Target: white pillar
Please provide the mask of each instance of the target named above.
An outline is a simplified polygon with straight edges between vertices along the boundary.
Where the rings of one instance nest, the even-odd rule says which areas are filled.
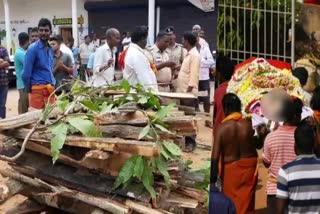
[[[148,7],[148,19],[149,35],[149,40],[151,44],[154,44],[155,30],[155,0],[149,0]]]
[[[292,34],[291,39],[291,65],[294,66],[295,60],[295,5],[292,1],[292,6],[291,10],[292,12],[291,17],[292,15],[291,22],[292,20],[291,27],[291,36]]]
[[[77,47],[78,45],[78,28],[77,11],[77,0],[72,0],[72,32],[74,40],[74,43]]]
[[[9,56],[11,53],[11,28],[10,13],[8,0],[3,0],[4,8],[5,18],[5,22],[6,38],[6,48],[8,52]]]
[[[160,30],[160,6],[157,6],[156,15],[156,34],[158,34]]]

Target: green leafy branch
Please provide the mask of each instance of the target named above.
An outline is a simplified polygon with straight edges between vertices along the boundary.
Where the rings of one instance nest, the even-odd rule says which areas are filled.
[[[94,122],[95,116],[110,113],[115,113],[121,109],[124,110],[128,104],[134,103],[138,107],[134,111],[141,111],[146,117],[148,121],[147,126],[143,128],[139,136],[139,140],[146,138],[154,139],[160,148],[160,156],[158,157],[149,159],[143,156],[135,155],[128,159],[121,169],[117,178],[114,184],[114,189],[121,187],[125,187],[132,182],[141,182],[145,188],[154,199],[155,191],[153,187],[154,181],[154,173],[163,176],[165,182],[169,184],[170,177],[167,167],[167,162],[173,160],[180,160],[182,152],[176,144],[170,141],[161,141],[159,134],[161,132],[172,133],[168,130],[168,126],[163,122],[175,106],[174,102],[162,108],[159,98],[150,91],[146,91],[142,85],[132,86],[124,79],[120,84],[109,86],[106,88],[93,88],[82,86],[79,81],[75,82],[70,93],[64,93],[58,97],[57,102],[53,105],[47,104],[43,112],[42,120],[46,124],[43,128],[48,128],[52,134],[51,145],[51,151],[53,163],[59,158],[60,151],[63,147],[65,140],[69,134],[80,133],[85,136],[90,137],[101,137],[101,133]],[[57,119],[53,122],[49,120],[49,115],[56,107],[64,113]],[[119,96],[108,96],[104,93],[111,90],[125,92]],[[151,109],[156,113],[150,114],[147,110]],[[69,100],[72,95],[72,101]]]

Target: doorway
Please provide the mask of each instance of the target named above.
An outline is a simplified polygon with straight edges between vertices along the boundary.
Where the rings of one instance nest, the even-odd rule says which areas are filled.
[[[60,34],[62,37],[65,44],[70,36],[71,38],[72,36],[72,28],[70,27],[61,27],[60,30]]]

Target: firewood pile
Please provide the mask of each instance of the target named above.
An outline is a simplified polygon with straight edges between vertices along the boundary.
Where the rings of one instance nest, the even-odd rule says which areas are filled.
[[[3,136],[0,151],[0,159],[8,161],[10,169],[0,169],[0,175],[10,178],[6,182],[0,185],[0,200],[4,201],[17,194],[25,195],[29,199],[19,207],[14,208],[10,213],[18,213],[22,209],[24,214],[28,209],[34,211],[43,211],[49,209],[57,209],[59,213],[139,213],[153,214],[168,213],[208,213],[205,207],[206,199],[206,192],[195,188],[196,184],[205,181],[205,175],[192,172],[184,162],[178,149],[185,136],[194,136],[197,132],[197,119],[193,116],[187,116],[176,107],[171,107],[169,113],[161,119],[160,124],[153,124],[157,117],[163,113],[148,109],[141,111],[139,105],[128,103],[98,114],[91,114],[88,102],[79,102],[76,97],[71,101],[62,108],[58,108],[61,98],[56,107],[52,106],[42,111],[33,111],[0,121],[0,131]],[[93,124],[97,129],[90,130]],[[155,127],[159,127],[156,131],[152,132]],[[91,134],[98,131],[100,134]]]

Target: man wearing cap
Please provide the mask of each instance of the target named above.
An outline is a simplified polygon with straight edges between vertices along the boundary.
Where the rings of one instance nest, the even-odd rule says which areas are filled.
[[[146,49],[145,53],[150,62],[154,64],[156,66],[157,70],[158,71],[156,75],[158,84],[159,84],[158,87],[159,91],[164,92],[170,92],[170,87],[172,79],[172,69],[174,69],[176,65],[175,63],[169,60],[169,57],[167,49],[169,45],[170,38],[168,34],[165,32],[159,32],[157,36],[156,43],[151,47]]]
[[[183,48],[183,45],[176,43],[176,36],[174,32],[174,27],[170,26],[171,27],[166,28],[165,32],[166,31],[170,38],[169,47],[167,48],[168,56],[169,54],[169,59],[170,61],[175,63],[176,65],[176,69],[173,70],[173,90],[176,91],[176,80],[178,76],[180,66],[181,66],[184,59],[187,53],[187,50]]]

